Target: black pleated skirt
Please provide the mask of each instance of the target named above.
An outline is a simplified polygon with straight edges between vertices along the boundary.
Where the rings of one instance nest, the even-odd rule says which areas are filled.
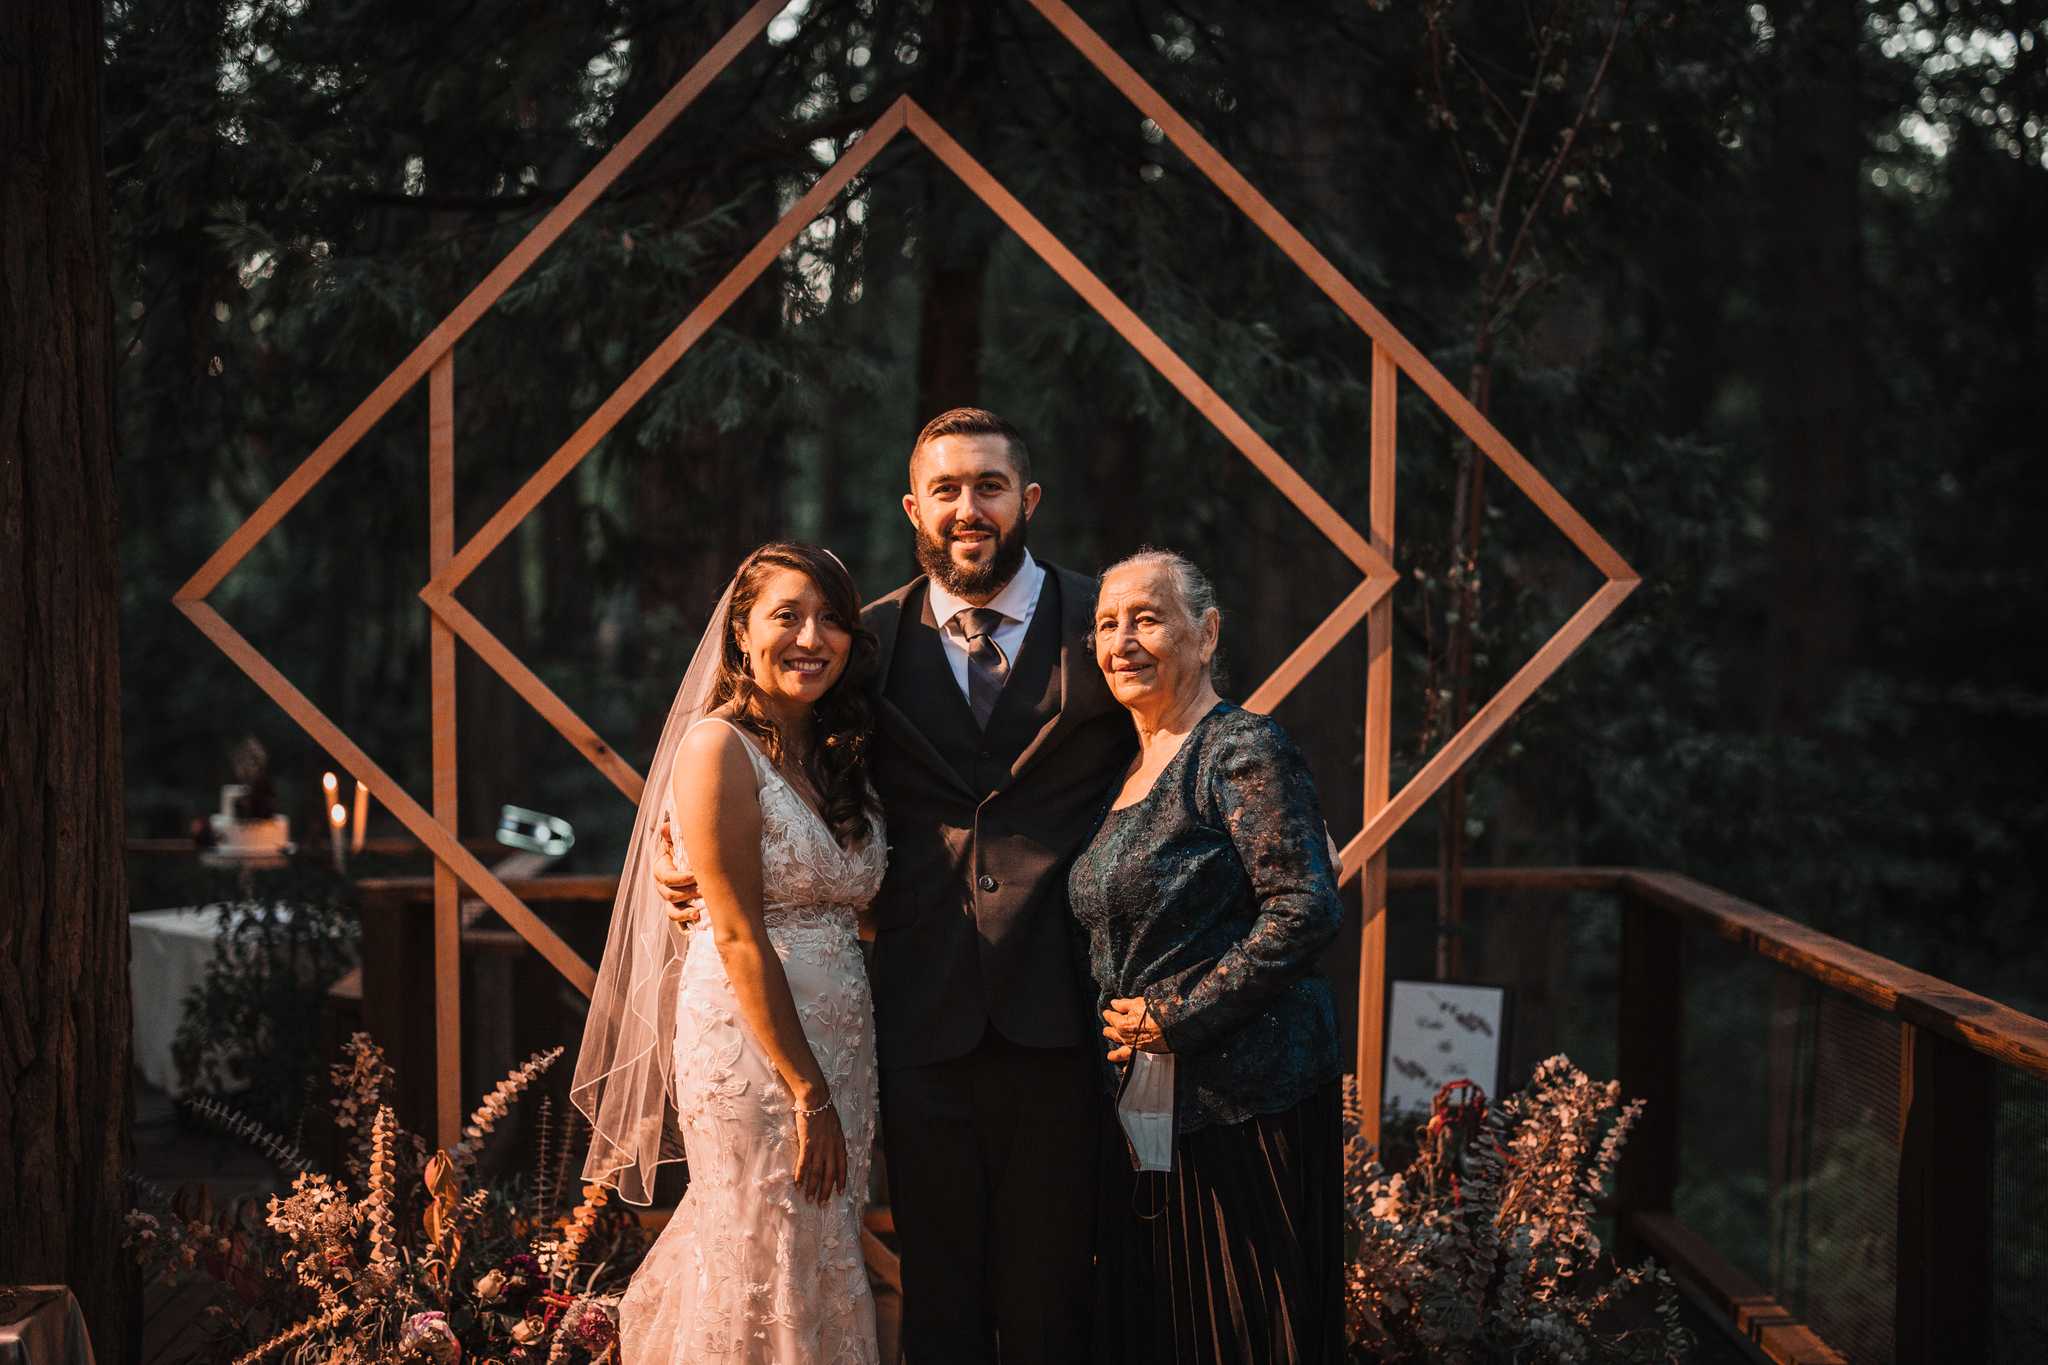
[[[1177,1136],[1173,1172],[1134,1173],[1121,1131],[1112,1119],[1106,1127],[1095,1317],[1098,1361],[1177,1365],[1341,1365],[1343,1358],[1342,1092],[1334,1082],[1292,1108],[1239,1123],[1204,1128]]]

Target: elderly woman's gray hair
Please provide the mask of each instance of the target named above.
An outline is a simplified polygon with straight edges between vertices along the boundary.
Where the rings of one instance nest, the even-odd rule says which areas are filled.
[[[1189,558],[1175,551],[1145,545],[1134,553],[1108,566],[1098,578],[1098,584],[1116,571],[1133,567],[1163,568],[1179,606],[1190,623],[1198,625],[1209,611],[1220,611],[1212,582]],[[1221,687],[1224,677],[1223,656],[1220,644],[1211,661],[1210,671],[1213,682]]]

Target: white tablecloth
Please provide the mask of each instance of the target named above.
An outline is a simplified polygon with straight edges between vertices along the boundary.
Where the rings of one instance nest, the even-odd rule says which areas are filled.
[[[172,1060],[172,1043],[182,1017],[186,997],[203,981],[230,906],[212,905],[132,913],[130,919],[134,1062],[147,1082],[169,1093],[178,1094],[176,1070]]]
[[[65,1286],[16,1286],[0,1288],[0,1365],[95,1365],[91,1344],[75,1298]]]

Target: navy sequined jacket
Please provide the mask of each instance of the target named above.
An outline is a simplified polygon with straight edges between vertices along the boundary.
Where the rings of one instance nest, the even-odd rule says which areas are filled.
[[[1069,871],[1070,906],[1088,936],[1099,1010],[1112,998],[1144,995],[1176,1057],[1176,1125],[1183,1131],[1288,1109],[1340,1075],[1333,993],[1315,962],[1338,932],[1342,913],[1317,795],[1304,758],[1282,728],[1269,718],[1223,702],[1197,723],[1145,799],[1111,812]]]

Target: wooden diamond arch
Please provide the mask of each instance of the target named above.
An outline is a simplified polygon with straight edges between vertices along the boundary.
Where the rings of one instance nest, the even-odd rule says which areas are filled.
[[[456,837],[455,640],[459,638],[636,803],[645,780],[455,598],[459,586],[889,142],[906,131],[941,161],[1127,341],[1357,567],[1363,578],[1245,702],[1251,710],[1271,710],[1364,618],[1368,635],[1364,825],[1343,848],[1343,879],[1365,875],[1360,970],[1358,1072],[1362,1119],[1377,1142],[1385,919],[1385,847],[1390,838],[1508,719],[1640,582],[1633,570],[1506,438],[1186,120],[1062,0],[1029,1],[1366,335],[1371,369],[1369,535],[1362,535],[1148,326],[914,101],[901,97],[854,142],[759,242],[459,551],[454,546],[453,345],[786,6],[786,0],[759,0],[299,466],[174,595],[174,604],[356,778],[369,783],[393,814],[436,856],[437,1125],[442,1143],[460,1132],[459,892],[467,885],[587,996],[595,982],[592,968],[461,844]],[[432,613],[433,811],[423,808],[205,600],[225,577],[422,377],[429,385],[430,579],[419,594]],[[1606,577],[1602,586],[1395,795],[1390,788],[1391,601],[1397,390],[1405,373]]]

